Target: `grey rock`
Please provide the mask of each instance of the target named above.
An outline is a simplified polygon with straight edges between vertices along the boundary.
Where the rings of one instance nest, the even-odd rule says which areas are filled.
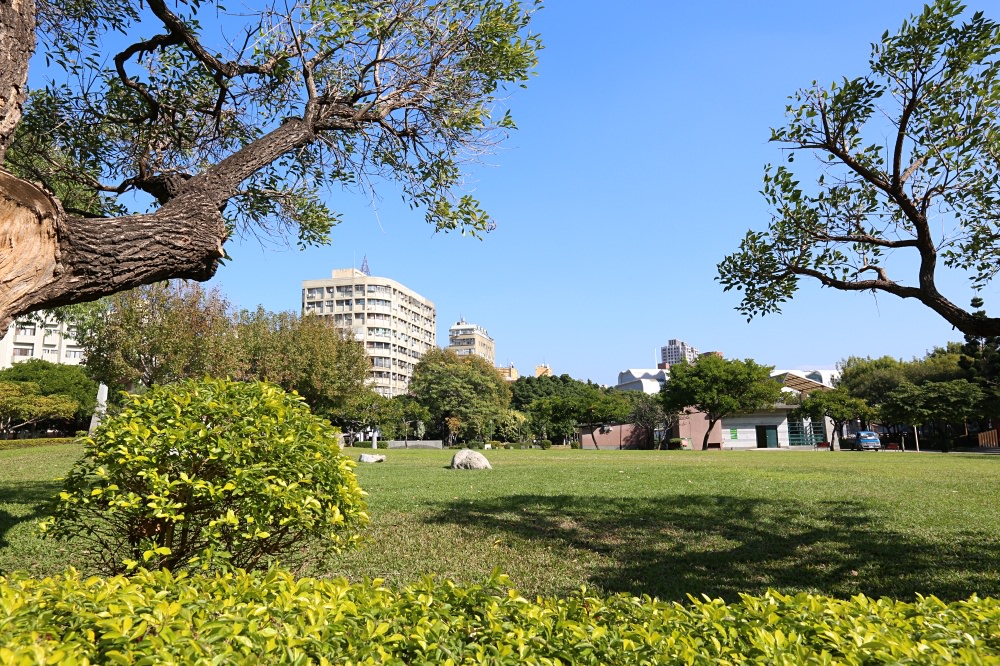
[[[451,463],[451,469],[469,469],[473,470],[484,469],[492,469],[488,459],[480,453],[469,449],[463,449],[454,454]]]
[[[375,454],[361,454],[359,457],[359,462],[364,463],[378,463],[383,462],[387,459],[385,455]]]

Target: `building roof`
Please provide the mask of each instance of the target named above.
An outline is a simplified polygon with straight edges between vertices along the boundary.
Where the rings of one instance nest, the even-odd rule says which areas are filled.
[[[787,371],[783,372],[772,373],[771,377],[782,382],[784,386],[800,393],[807,393],[818,390],[832,390],[833,387],[805,376],[801,371]]]
[[[658,393],[668,378],[669,370],[665,369],[633,369],[625,370],[619,373],[616,390],[639,391],[650,394]]]

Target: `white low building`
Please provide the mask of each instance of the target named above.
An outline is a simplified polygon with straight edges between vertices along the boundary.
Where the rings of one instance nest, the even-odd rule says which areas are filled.
[[[9,368],[15,363],[35,358],[61,364],[78,365],[83,361],[83,351],[74,338],[76,328],[51,320],[45,320],[44,324],[24,321],[14,323],[0,340],[0,368]]]
[[[669,369],[628,369],[619,373],[618,382],[614,388],[623,391],[638,391],[649,394],[658,394],[668,379]]]

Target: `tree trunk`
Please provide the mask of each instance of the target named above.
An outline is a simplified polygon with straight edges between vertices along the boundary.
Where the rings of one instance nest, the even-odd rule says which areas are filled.
[[[833,421],[831,418],[833,425],[833,431],[831,435],[830,442],[830,450],[832,453],[835,449],[835,444],[838,440],[840,438],[841,448],[842,446],[842,439],[840,437],[840,433],[842,430],[844,422]]]
[[[708,428],[704,436],[703,441],[703,446],[702,450],[707,451],[709,447],[709,441],[711,433],[714,427],[715,421],[709,421]]]
[[[5,0],[0,3],[0,161],[1,163],[23,113],[23,106],[27,96],[27,85],[28,65],[36,44],[35,25],[35,15],[36,9],[33,0]]]
[[[5,329],[16,316],[49,307],[93,300],[113,293],[172,278],[207,280],[216,273],[228,233],[221,210],[245,179],[286,152],[316,139],[309,119],[292,119],[186,182],[175,197],[152,213],[113,218],[78,218],[66,215],[55,197],[39,187],[0,169],[0,246],[7,250],[0,258],[0,330]],[[0,25],[0,40],[5,33]]]
[[[226,237],[226,229],[217,205],[207,205],[199,191],[180,197],[151,214],[116,218],[82,219],[65,215],[57,199],[37,186],[0,169],[0,245],[5,251],[0,258],[0,330],[6,328],[15,316],[43,308],[96,299],[107,294],[174,277],[206,280],[213,275],[223,254],[222,244]]]

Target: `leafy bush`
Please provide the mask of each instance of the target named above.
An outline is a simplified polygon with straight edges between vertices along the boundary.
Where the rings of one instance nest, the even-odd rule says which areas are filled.
[[[354,529],[367,521],[363,494],[352,471],[354,463],[340,454],[334,427],[311,413],[301,398],[270,384],[208,379],[157,387],[142,395],[129,396],[120,412],[108,417],[92,438],[83,438],[85,457],[69,472],[51,518],[41,525],[52,536],[79,539],[88,548],[100,572],[119,573],[138,565],[175,570],[232,566],[247,569],[267,568],[275,556],[294,563],[306,546],[319,545],[335,549],[358,540]]]
[[[540,447],[545,450],[551,449],[552,448],[552,444],[551,440],[545,439],[544,439],[539,442]]]
[[[298,579],[274,569],[266,574],[228,573],[212,577],[142,571],[137,576],[84,579],[72,571],[61,578],[0,580],[0,663],[168,663],[539,664],[799,664],[954,663],[996,663],[1000,655],[1000,600],[975,598],[948,604],[930,596],[911,603],[857,596],[847,601],[811,594],[744,596],[741,602],[728,605],[719,600],[695,600],[683,605],[621,595],[605,598],[582,591],[566,598],[528,600],[508,588],[506,578],[496,575],[484,585],[460,585],[429,579],[396,591],[376,580],[350,585],[344,580]]]
[[[581,449],[581,443],[578,441],[574,440],[570,442],[570,448],[573,449]]]
[[[667,448],[670,450],[680,450],[683,448],[684,440],[681,438],[675,438],[677,437],[668,439]]]

